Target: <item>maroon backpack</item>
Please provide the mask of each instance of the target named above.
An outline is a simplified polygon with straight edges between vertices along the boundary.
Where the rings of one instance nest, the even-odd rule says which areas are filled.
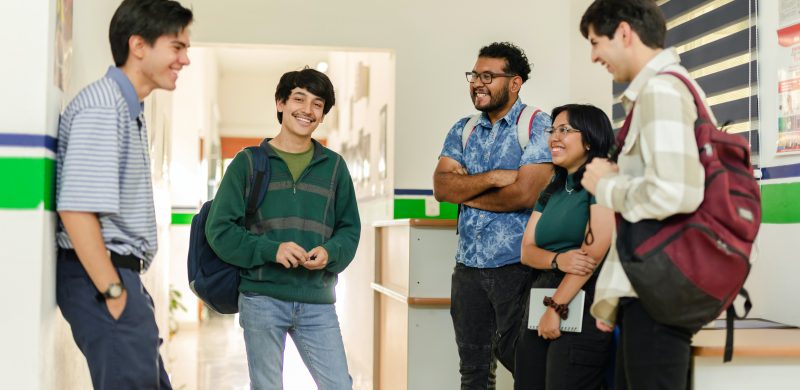
[[[745,297],[745,317],[751,306],[749,297],[743,287],[750,269],[749,255],[761,222],[760,190],[752,174],[749,146],[744,138],[718,130],[713,124],[699,95],[692,83],[683,75],[672,72],[662,72],[679,78],[693,94],[698,116],[694,126],[700,161],[705,171],[705,185],[703,201],[695,213],[677,214],[662,220],[644,220],[634,223],[627,222],[617,213],[617,248],[622,265],[644,308],[659,323],[685,328],[695,332],[727,310],[727,334],[724,361],[731,360],[733,337],[732,329],[734,318],[739,318],[731,304],[738,294]],[[632,109],[617,137],[617,150],[621,150],[631,122]]]

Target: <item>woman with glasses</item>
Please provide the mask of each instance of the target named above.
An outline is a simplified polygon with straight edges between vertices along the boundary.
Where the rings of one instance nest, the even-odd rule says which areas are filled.
[[[532,288],[555,288],[555,293],[531,304],[547,306],[540,318],[531,320],[537,329],[529,331],[527,305],[515,351],[515,389],[601,389],[606,366],[611,360],[611,334],[599,331],[589,311],[593,298],[597,272],[611,242],[614,216],[612,211],[595,204],[595,198],[582,188],[580,182],[586,165],[593,157],[606,157],[613,142],[613,132],[609,119],[602,110],[590,105],[568,104],[552,110],[553,126],[546,130],[549,135],[548,142],[556,172],[551,182],[542,193],[526,226],[521,249],[521,263],[543,271],[533,283]],[[560,331],[562,318],[581,313],[569,313],[565,308],[582,289],[585,293],[581,332]]]

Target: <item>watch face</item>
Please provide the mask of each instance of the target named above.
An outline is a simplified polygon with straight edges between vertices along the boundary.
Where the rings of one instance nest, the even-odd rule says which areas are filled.
[[[122,292],[123,289],[121,284],[117,283],[114,283],[110,284],[105,294],[107,298],[118,298],[121,296]]]

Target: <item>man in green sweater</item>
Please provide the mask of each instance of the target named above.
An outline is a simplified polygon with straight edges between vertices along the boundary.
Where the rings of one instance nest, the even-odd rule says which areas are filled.
[[[250,187],[252,154],[247,150],[238,153],[227,169],[209,214],[206,226],[206,235],[210,245],[221,259],[242,268],[239,300],[240,324],[243,328],[252,389],[282,389],[282,369],[286,335],[290,334],[319,389],[352,389],[352,381],[349,374],[337,315],[334,307],[337,276],[353,259],[360,236],[360,220],[351,177],[342,157],[313,140],[311,136],[335,102],[334,89],[327,76],[315,70],[307,69],[285,73],[279,81],[275,95],[280,132],[266,147],[271,169],[267,196],[253,220],[245,221],[245,190]]]

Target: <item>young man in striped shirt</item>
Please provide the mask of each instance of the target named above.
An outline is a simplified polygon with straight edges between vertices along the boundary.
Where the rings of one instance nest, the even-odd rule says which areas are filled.
[[[172,389],[159,353],[160,341],[154,315],[153,301],[142,284],[139,274],[148,268],[157,250],[156,230],[147,136],[141,101],[155,89],[174,90],[179,70],[188,64],[189,26],[193,18],[192,12],[173,0],[124,0],[115,12],[110,25],[109,38],[115,65],[109,69],[104,77],[83,89],[68,105],[60,118],[56,196],[59,219],[57,230],[58,257],[57,268],[57,302],[65,318],[70,324],[74,338],[87,360],[94,389]]]
[[[631,83],[620,97],[627,112],[633,110],[630,127],[616,164],[596,158],[588,165],[581,184],[596,196],[598,204],[611,208],[630,223],[648,219],[661,220],[676,214],[694,212],[702,202],[704,190],[704,171],[700,162],[694,131],[697,112],[692,94],[677,76],[658,73],[669,71],[679,73],[690,79],[674,48],[665,48],[666,23],[662,12],[653,0],[596,0],[585,12],[580,25],[581,33],[592,43],[591,59],[607,68],[617,83]],[[605,265],[598,278],[596,296],[591,311],[600,329],[611,332],[614,323],[620,324],[621,338],[618,353],[616,383],[618,388],[647,389],[685,389],[691,355],[690,348],[692,333],[688,330],[656,322],[643,308],[621,265],[615,243],[611,248]],[[692,81],[703,98],[704,94],[698,85]]]
[[[278,135],[264,144],[270,164],[270,180],[267,194],[253,221],[245,221],[245,189],[251,186],[251,155],[249,149],[238,153],[227,169],[208,215],[206,233],[209,244],[222,260],[242,268],[239,290],[240,325],[243,329],[252,389],[281,389],[286,334],[290,334],[319,389],[345,390],[352,387],[335,305],[335,287],[339,276],[353,260],[360,237],[360,219],[351,176],[341,156],[312,139],[312,135],[336,101],[333,86],[325,74],[308,68],[283,74],[275,91],[278,121],[281,125]]]

